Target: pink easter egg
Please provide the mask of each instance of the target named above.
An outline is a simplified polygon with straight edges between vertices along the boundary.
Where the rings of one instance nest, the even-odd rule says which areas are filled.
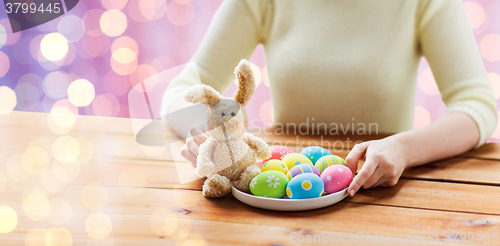
[[[269,160],[272,159],[282,160],[284,156],[290,153],[294,153],[295,152],[287,147],[279,145],[275,145],[270,147],[271,151],[271,157],[263,161],[263,163],[265,163]]]
[[[325,192],[331,194],[329,193],[334,193],[342,190],[349,186],[353,179],[353,175],[351,170],[347,167],[343,165],[332,165],[327,168],[322,172],[321,177],[324,183]]]

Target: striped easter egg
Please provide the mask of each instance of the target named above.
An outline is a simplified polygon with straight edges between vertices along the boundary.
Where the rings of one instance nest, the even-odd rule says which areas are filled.
[[[317,161],[314,166],[318,169],[321,174],[327,167],[334,165],[342,165],[347,166],[347,165],[344,159],[338,156],[334,155],[326,155],[317,160]]]
[[[290,180],[294,177],[300,174],[305,173],[312,173],[317,175],[320,176],[320,174],[319,170],[312,165],[310,164],[300,164],[291,168],[286,174],[288,179]]]

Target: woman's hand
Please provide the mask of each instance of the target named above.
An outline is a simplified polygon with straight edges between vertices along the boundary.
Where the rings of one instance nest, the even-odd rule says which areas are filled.
[[[200,145],[206,141],[208,137],[206,133],[205,132],[205,127],[204,123],[201,122],[192,127],[187,138],[186,143],[182,148],[181,151],[181,155],[188,160],[192,164],[194,168],[196,168],[197,158],[199,151]]]
[[[397,183],[405,168],[407,163],[407,156],[404,144],[398,141],[397,136],[393,136],[384,139],[365,142],[355,145],[346,158],[346,162],[351,171],[355,174],[358,165],[358,161],[365,160],[364,164],[353,180],[348,189],[348,195],[353,196],[361,187],[365,189],[378,186],[388,187],[393,186]]]

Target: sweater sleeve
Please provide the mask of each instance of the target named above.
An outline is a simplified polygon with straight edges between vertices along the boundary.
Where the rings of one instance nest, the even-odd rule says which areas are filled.
[[[496,101],[491,88],[486,71],[482,62],[481,57],[462,2],[458,0],[430,0],[426,2],[422,1],[422,10],[417,28],[420,46],[422,53],[428,62],[448,112],[460,111],[468,115],[476,122],[481,137],[475,147],[476,149],[485,143],[495,130],[497,122],[497,117]]]
[[[222,94],[228,89],[234,78],[233,72],[235,67],[241,59],[245,58],[249,60],[257,45],[261,42],[263,37],[261,27],[263,20],[262,15],[265,6],[261,6],[260,1],[250,0],[225,0],[221,5],[216,13],[206,34],[195,54],[191,60],[196,66],[187,65],[180,74],[171,81],[164,94],[162,102],[161,115],[165,117],[173,103],[182,98],[184,92],[193,85],[203,83],[211,86]]]

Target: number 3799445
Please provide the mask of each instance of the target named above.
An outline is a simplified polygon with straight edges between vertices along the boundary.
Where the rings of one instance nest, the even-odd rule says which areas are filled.
[[[28,12],[33,14],[36,13],[42,13],[46,12],[51,13],[60,13],[61,9],[60,3],[42,3],[38,4],[34,3],[6,3],[5,7],[6,9],[7,14],[14,13],[28,13]]]

